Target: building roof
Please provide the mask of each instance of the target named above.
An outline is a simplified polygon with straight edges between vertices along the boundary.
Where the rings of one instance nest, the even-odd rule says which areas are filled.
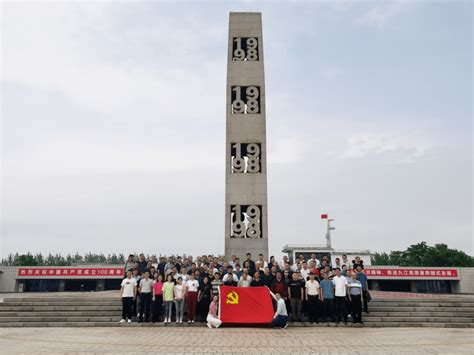
[[[282,252],[302,251],[306,250],[308,251],[312,251],[327,252],[341,254],[364,254],[371,255],[372,253],[367,249],[339,249],[329,248],[325,245],[317,244],[288,244],[283,247]]]

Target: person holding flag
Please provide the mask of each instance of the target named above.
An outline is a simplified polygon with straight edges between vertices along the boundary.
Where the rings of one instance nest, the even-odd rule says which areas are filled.
[[[277,308],[275,312],[273,321],[272,322],[273,327],[277,328],[286,329],[288,326],[288,315],[285,302],[284,300],[279,293],[274,294],[274,293],[270,291],[271,296],[273,297],[277,304]]]

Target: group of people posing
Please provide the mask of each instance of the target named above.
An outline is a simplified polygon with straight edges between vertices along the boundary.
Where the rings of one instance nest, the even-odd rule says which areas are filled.
[[[255,262],[249,252],[243,261],[234,255],[228,260],[224,257],[200,256],[195,259],[191,256],[184,257],[151,257],[148,261],[142,253],[137,260],[134,255],[130,255],[124,267],[125,277],[121,284],[121,294],[123,309],[121,322],[144,321],[158,322],[163,318],[164,323],[183,323],[185,307],[188,324],[196,321],[207,322],[208,327],[219,327],[221,323],[218,312],[219,292],[219,285],[246,287],[267,286],[275,301],[274,327],[285,328],[288,321],[302,321],[306,317],[310,323],[323,321],[342,322],[347,323],[349,315],[354,323],[362,323],[362,308],[368,313],[367,303],[370,299],[367,276],[365,275],[363,262],[358,256],[351,263],[344,254],[341,259],[336,258],[333,266],[327,256],[318,261],[314,253],[307,261],[302,255],[297,257],[294,263],[290,263],[287,255],[278,263],[272,255],[267,262],[261,253]]]

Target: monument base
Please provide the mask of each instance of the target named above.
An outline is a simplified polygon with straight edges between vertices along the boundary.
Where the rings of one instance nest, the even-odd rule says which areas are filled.
[[[256,260],[258,255],[258,254],[262,253],[266,261],[271,256],[267,255],[268,251],[268,238],[258,238],[254,239],[250,238],[226,238],[225,247],[225,255],[228,261],[230,259],[231,255],[235,255],[241,259],[242,263],[245,259],[246,253],[251,253],[252,257],[252,260]]]

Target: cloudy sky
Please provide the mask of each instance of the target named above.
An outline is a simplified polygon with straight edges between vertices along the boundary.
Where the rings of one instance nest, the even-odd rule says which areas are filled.
[[[149,2],[100,2],[2,3],[1,94],[2,133],[1,256],[14,252],[77,252],[221,253],[224,247],[225,100],[228,11],[262,11],[263,17],[267,110],[269,228],[270,253],[278,253],[285,244],[324,243],[325,224],[318,218],[324,211],[337,220],[332,244],[337,248],[368,248],[373,251],[402,249],[415,242],[444,243],[473,254],[472,117],[472,5],[471,1],[431,2],[320,2],[312,1],[276,2],[227,1]]]

